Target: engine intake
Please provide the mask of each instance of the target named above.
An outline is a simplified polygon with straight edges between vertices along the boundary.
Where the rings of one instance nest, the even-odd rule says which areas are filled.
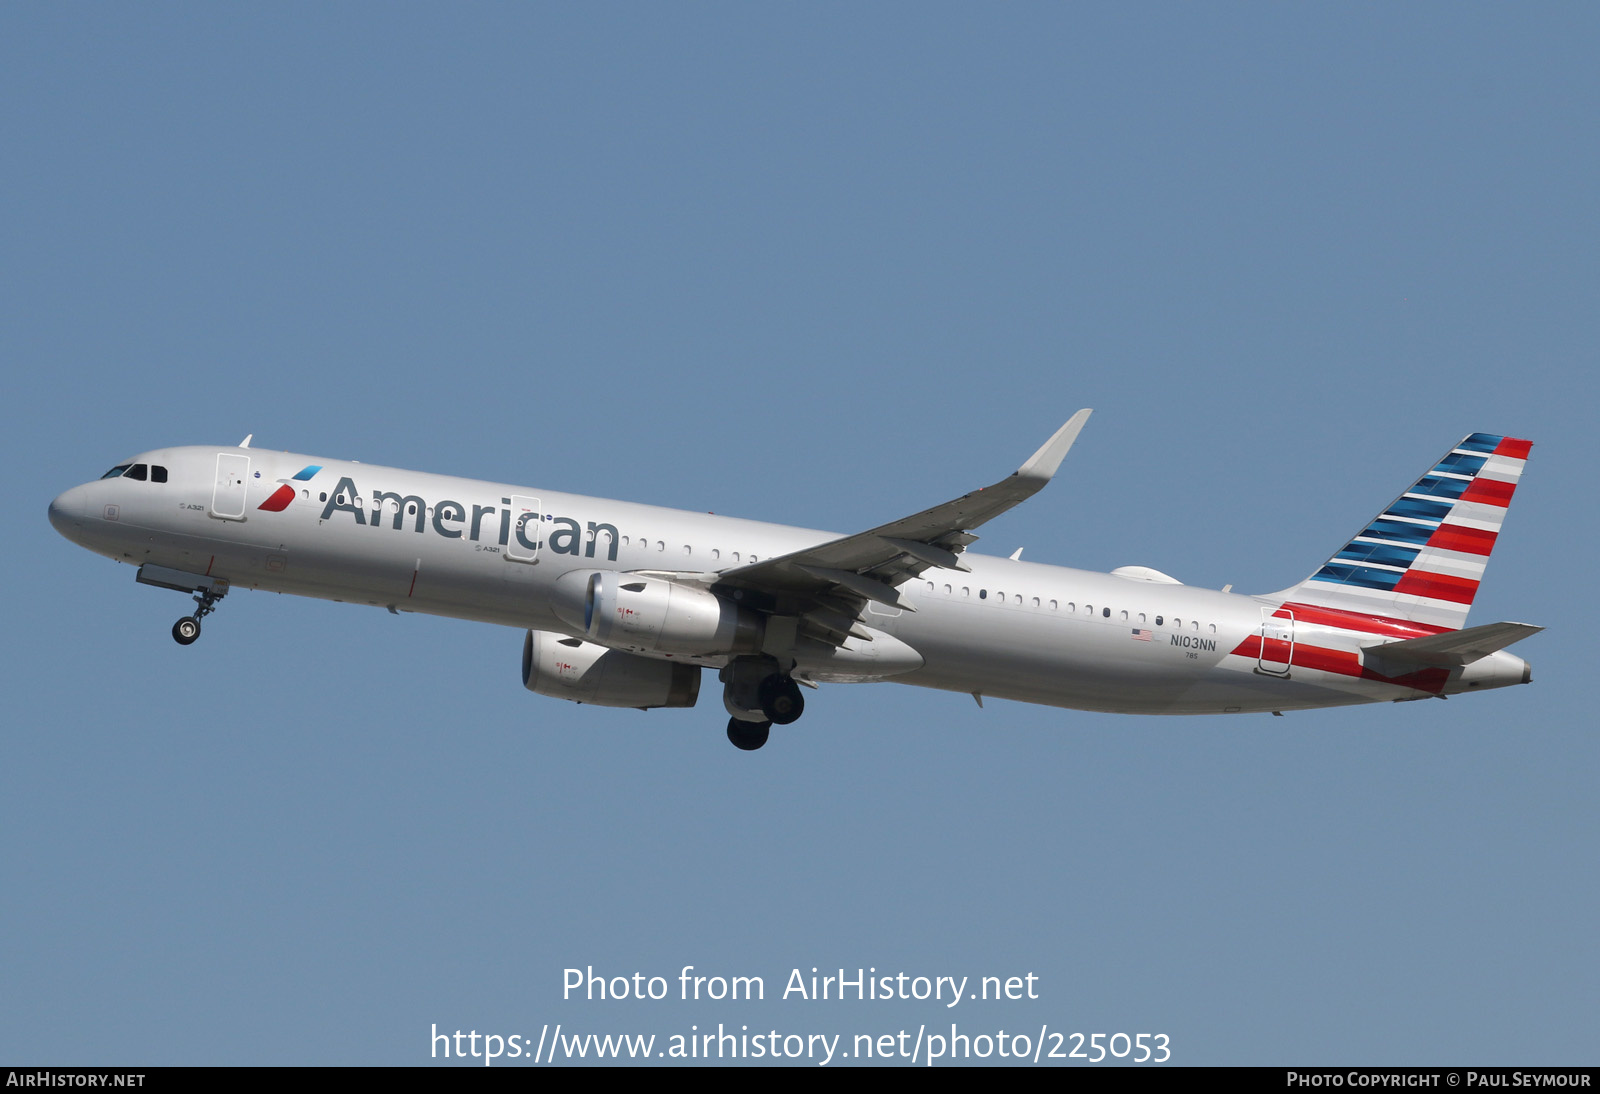
[[[642,657],[549,632],[529,630],[525,639],[522,663],[522,682],[528,690],[544,695],[600,706],[646,709],[658,707],[693,707],[697,700],[701,677],[699,666]]]

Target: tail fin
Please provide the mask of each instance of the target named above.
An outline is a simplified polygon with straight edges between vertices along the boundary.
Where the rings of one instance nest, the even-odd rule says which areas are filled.
[[[1530,441],[1476,433],[1465,438],[1309,578],[1280,595],[1291,601],[1407,620],[1445,629],[1462,629],[1531,447]]]

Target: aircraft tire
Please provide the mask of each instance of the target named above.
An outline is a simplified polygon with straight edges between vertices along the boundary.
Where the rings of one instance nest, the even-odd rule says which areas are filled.
[[[787,725],[797,721],[803,713],[805,702],[799,686],[791,677],[774,675],[769,677],[760,684],[759,695],[763,715],[774,724]]]
[[[768,739],[771,722],[748,722],[735,718],[730,718],[727,729],[728,740],[736,747],[745,751],[754,751],[764,746]]]
[[[200,634],[201,626],[198,618],[191,616],[181,618],[173,625],[172,636],[179,644],[187,646],[197,640]]]

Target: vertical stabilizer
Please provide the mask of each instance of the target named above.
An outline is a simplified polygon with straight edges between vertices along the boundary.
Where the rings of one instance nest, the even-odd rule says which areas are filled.
[[[1527,441],[1476,432],[1465,438],[1309,578],[1280,595],[1288,601],[1405,620],[1445,629],[1463,627],[1532,445]]]

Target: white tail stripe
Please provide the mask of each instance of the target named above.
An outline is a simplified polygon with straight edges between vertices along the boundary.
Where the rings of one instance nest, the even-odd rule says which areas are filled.
[[[1515,481],[1519,478],[1526,463],[1525,460],[1499,456],[1489,456],[1479,473],[1481,476],[1504,479],[1508,481]]]
[[[1486,569],[1486,557],[1439,550],[1429,551],[1425,550],[1418,556],[1413,565],[1420,570],[1479,580]]]
[[[1440,527],[1456,526],[1497,533],[1501,530],[1502,520],[1479,520],[1452,513],[1450,520]],[[1500,513],[1504,510],[1495,510]]]
[[[1494,531],[1498,531],[1503,523],[1506,507],[1483,503],[1458,501],[1449,515],[1447,523]]]

